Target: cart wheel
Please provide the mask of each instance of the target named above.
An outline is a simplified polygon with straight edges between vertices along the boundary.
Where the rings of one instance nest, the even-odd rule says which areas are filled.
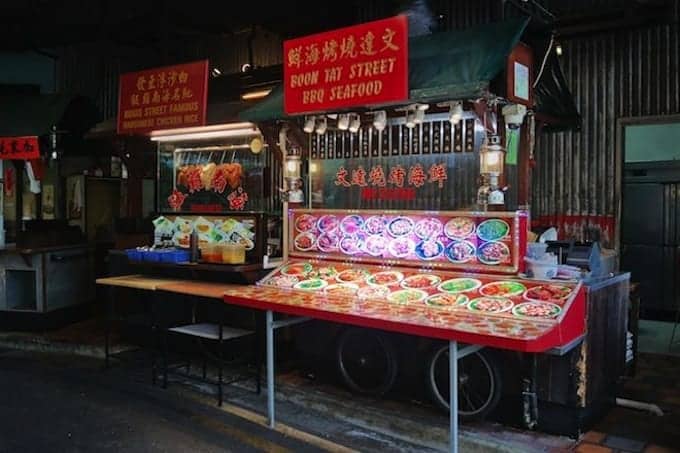
[[[397,355],[391,340],[383,333],[365,329],[351,328],[344,331],[339,337],[336,350],[337,365],[341,376],[344,382],[352,391],[363,394],[377,396],[385,394],[392,388],[396,380],[398,365]]]
[[[499,369],[494,359],[486,351],[478,351],[458,360],[458,415],[463,420],[476,420],[484,418],[495,408],[501,398],[501,382]],[[426,363],[426,385],[431,398],[438,407],[446,412],[450,411],[449,398],[449,345],[447,344],[435,348],[431,353]]]

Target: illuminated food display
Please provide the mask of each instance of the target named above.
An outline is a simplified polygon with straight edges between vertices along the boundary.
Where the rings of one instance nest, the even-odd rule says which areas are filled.
[[[412,211],[407,214],[370,211],[311,210],[291,210],[289,216],[292,223],[290,257],[311,258],[351,259],[356,261],[377,264],[389,260],[398,260],[400,265],[426,265],[438,268],[483,271],[508,274],[515,274],[521,270],[526,238],[521,233],[526,226],[527,216],[521,212],[446,212],[436,213]]]
[[[415,312],[431,318],[441,316],[440,311],[455,312],[462,316],[495,317],[534,320],[538,322],[557,319],[568,307],[576,295],[575,284],[549,284],[539,281],[518,280],[511,278],[501,279],[495,275],[477,274],[474,278],[447,271],[399,267],[398,269],[372,265],[323,261],[294,261],[277,269],[259,282],[259,286],[277,288],[290,292],[284,298],[294,297],[294,293],[310,293],[326,298],[325,306],[336,304],[345,307],[352,307],[364,300],[411,307]],[[389,306],[380,308],[389,312]],[[467,330],[471,329],[468,318]]]

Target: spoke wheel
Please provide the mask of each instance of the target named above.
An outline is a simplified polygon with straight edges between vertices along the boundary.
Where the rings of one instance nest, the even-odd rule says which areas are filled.
[[[396,380],[398,365],[397,355],[391,340],[383,333],[370,330],[352,328],[343,332],[337,341],[336,356],[339,373],[345,385],[354,392],[369,395],[378,396],[387,393],[393,386]]]
[[[501,395],[501,380],[497,364],[487,352],[478,351],[458,360],[458,413],[460,418],[464,420],[476,420],[484,418],[497,406]],[[426,367],[426,385],[433,402],[441,409],[448,412],[450,408],[449,403],[449,345],[443,345],[433,350],[429,357]]]

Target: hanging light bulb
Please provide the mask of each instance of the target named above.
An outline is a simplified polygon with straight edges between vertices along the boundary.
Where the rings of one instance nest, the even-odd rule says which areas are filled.
[[[316,122],[316,127],[315,131],[318,135],[322,135],[326,133],[327,127],[327,120],[325,116],[318,118]]]
[[[386,111],[382,110],[383,111],[377,111],[374,116],[373,125],[377,131],[381,131],[385,129],[387,120]]]
[[[462,120],[463,113],[462,102],[455,102],[451,104],[450,109],[449,116],[449,120],[451,124],[456,125]]]
[[[339,130],[347,130],[349,127],[349,115],[347,114],[340,114],[338,118],[338,121],[337,126]]]
[[[349,126],[349,131],[352,133],[357,133],[359,130],[361,125],[360,116],[357,114],[353,114],[352,116],[351,114],[351,118]]]
[[[315,117],[313,116],[308,116],[305,121],[303,129],[305,133],[311,133],[314,131],[315,125]]]

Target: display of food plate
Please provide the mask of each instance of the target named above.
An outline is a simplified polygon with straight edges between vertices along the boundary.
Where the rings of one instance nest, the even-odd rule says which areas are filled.
[[[299,277],[292,275],[277,275],[268,279],[265,284],[269,286],[274,286],[284,288],[288,288],[292,287],[299,282]]]
[[[426,239],[417,244],[415,248],[415,253],[420,259],[425,260],[432,260],[438,257],[443,253],[444,249],[444,245],[440,241],[433,239]],[[397,241],[402,238],[398,238],[393,241]]]
[[[430,296],[425,299],[425,304],[429,306],[444,308],[462,307],[467,304],[469,300],[468,296],[461,294],[439,293]]]
[[[295,228],[297,231],[302,233],[311,231],[316,227],[317,218],[310,214],[303,214],[296,218],[295,223]]]
[[[522,294],[526,291],[526,287],[522,283],[511,281],[498,281],[484,284],[478,291],[484,296],[493,297],[509,297],[518,296]]]
[[[359,289],[358,285],[351,283],[340,283],[336,284],[330,284],[324,288],[324,292],[326,295],[333,296],[354,297]]]
[[[497,265],[507,261],[510,257],[510,249],[504,242],[486,242],[477,249],[477,258],[481,263],[489,265]]]
[[[412,254],[415,249],[415,242],[407,237],[399,237],[392,240],[388,243],[388,250],[391,255],[396,258],[405,258]]]
[[[323,278],[325,279],[330,278],[334,278],[339,273],[334,266],[323,266],[313,270],[309,274],[309,278]]]
[[[497,241],[506,237],[510,232],[510,225],[506,221],[499,219],[489,219],[480,223],[477,227],[477,236],[484,241]]]
[[[349,215],[344,217],[340,223],[340,227],[341,231],[347,235],[354,235],[358,233],[362,228],[364,222],[363,218],[359,215]]]
[[[338,250],[340,238],[336,232],[324,232],[318,237],[317,242],[317,246],[320,251],[325,252],[333,252]]]
[[[557,317],[562,311],[561,307],[555,304],[547,302],[532,301],[530,302],[525,302],[517,305],[512,309],[512,313],[517,316],[531,318],[540,318],[551,319]]]
[[[437,238],[441,233],[443,228],[442,224],[438,219],[434,218],[425,218],[418,221],[415,225],[413,230],[418,237],[424,240],[432,238]]]
[[[403,304],[416,303],[421,301],[425,299],[428,294],[424,291],[416,289],[403,289],[391,293],[387,296],[387,300],[394,303]]]
[[[357,295],[360,299],[383,299],[387,297],[390,293],[389,287],[384,286],[367,286],[359,289]]]
[[[370,235],[378,235],[383,233],[387,225],[387,217],[380,215],[375,215],[367,218],[363,226],[365,232]]]
[[[457,217],[452,219],[451,219],[445,224],[444,229],[444,234],[451,239],[464,239],[470,236],[475,232],[476,226],[473,220],[469,218],[463,217]]]
[[[364,281],[370,274],[366,270],[358,268],[350,268],[342,271],[338,273],[335,277],[336,280],[342,283],[348,283]]]
[[[570,296],[572,289],[566,286],[560,285],[540,285],[527,289],[524,294],[524,298],[531,301],[563,303]]]
[[[383,271],[370,275],[365,281],[370,285],[386,286],[400,283],[403,280],[404,276],[401,272],[395,271]]]
[[[444,281],[438,287],[439,291],[452,294],[472,291],[478,289],[482,284],[482,282],[476,279],[464,277],[462,278],[456,278]]]
[[[294,288],[297,289],[307,291],[317,291],[325,288],[329,283],[325,280],[317,278],[313,278],[311,279],[303,280],[294,285]]]
[[[415,274],[410,276],[403,279],[400,284],[403,288],[408,289],[424,289],[431,288],[435,287],[440,284],[441,278],[435,275],[429,274]]]
[[[307,251],[311,250],[315,247],[316,243],[316,236],[312,233],[308,232],[304,232],[297,235],[294,240],[295,248],[300,251]]]
[[[449,261],[458,264],[465,263],[475,258],[476,252],[475,245],[468,241],[455,241],[449,243],[444,252]]]
[[[470,301],[467,305],[467,308],[472,311],[490,313],[499,313],[506,312],[512,309],[515,304],[509,299],[501,297],[480,297]]]
[[[319,218],[317,224],[317,228],[322,232],[329,233],[327,232],[335,231],[338,227],[340,222],[337,216],[329,214],[330,215],[324,215]]]
[[[345,254],[350,255],[354,255],[362,252],[363,246],[363,240],[359,236],[355,235],[343,236],[339,243],[340,250]]]
[[[304,262],[299,262],[286,265],[281,269],[281,274],[289,276],[303,277],[310,273],[313,269],[313,267],[310,263]]]
[[[368,236],[364,242],[364,249],[369,255],[374,256],[379,256],[383,255],[388,243],[388,239],[383,236],[377,235],[371,235],[373,236]]]
[[[404,236],[408,234],[413,230],[414,226],[414,222],[410,218],[401,216],[395,218],[389,222],[388,227],[388,232],[394,237],[399,237]]]

